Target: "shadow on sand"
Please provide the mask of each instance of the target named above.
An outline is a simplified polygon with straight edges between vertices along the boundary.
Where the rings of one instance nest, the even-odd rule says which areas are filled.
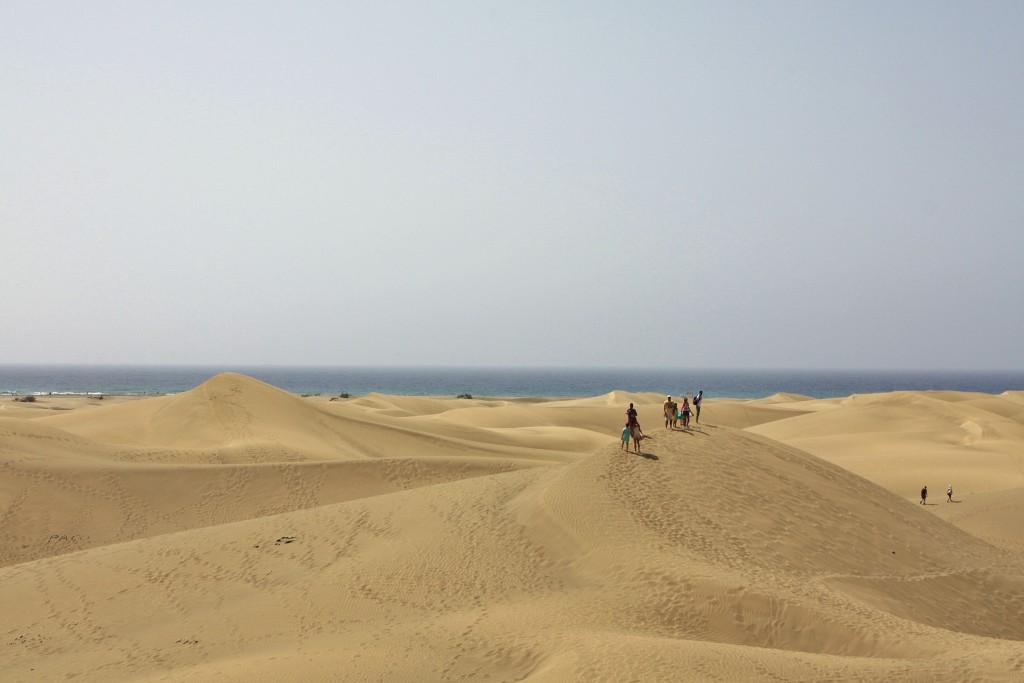
[[[693,436],[699,434],[703,435],[707,433],[699,427],[692,427],[685,429],[676,429],[672,430],[672,432],[685,434],[689,436]],[[710,427],[714,428],[713,426]]]

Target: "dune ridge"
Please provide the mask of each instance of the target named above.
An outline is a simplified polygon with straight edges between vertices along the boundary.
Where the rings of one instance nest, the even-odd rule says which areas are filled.
[[[337,401],[303,399],[243,376],[226,374],[183,394],[50,414],[39,410],[0,419],[0,595],[8,606],[0,623],[3,680],[48,681],[57,679],[154,681],[405,680],[582,681],[669,680],[1019,680],[1024,669],[1024,567],[1014,530],[998,522],[1014,506],[1013,452],[1023,402],[1015,395],[912,394],[821,400],[781,394],[756,402],[706,400],[701,424],[686,432],[661,427],[661,396],[614,393],[592,399],[522,401],[379,396]],[[919,506],[903,480],[917,481],[944,447],[948,469],[972,470],[954,459],[964,447],[989,468],[960,504]],[[622,452],[617,441],[626,405],[635,402],[648,435],[641,456]]]

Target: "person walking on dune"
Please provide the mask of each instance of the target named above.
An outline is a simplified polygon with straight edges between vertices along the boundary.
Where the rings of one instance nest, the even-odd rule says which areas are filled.
[[[953,492],[952,484],[950,483],[947,489],[947,502],[952,502],[952,498]]]
[[[682,415],[682,419],[683,429],[689,429],[691,413],[691,410],[688,399],[684,397],[682,407],[680,413]]]
[[[693,401],[694,415],[696,424],[699,424],[700,413],[701,411],[701,406],[703,395],[703,391],[699,390]]]
[[[921,499],[920,504],[927,505],[926,501],[928,493],[927,488],[927,486],[924,486],[921,491]]]
[[[621,449],[628,451],[629,449],[629,442],[632,434],[632,430],[628,421],[622,431],[621,442]]]
[[[646,434],[644,434],[640,425],[638,421],[635,421],[631,427],[631,431],[634,443],[639,453],[639,442],[644,439],[649,438]]]
[[[667,397],[663,404],[663,411],[665,419],[665,427],[667,428],[674,427],[676,420],[677,404],[673,402],[671,396],[667,396]]]

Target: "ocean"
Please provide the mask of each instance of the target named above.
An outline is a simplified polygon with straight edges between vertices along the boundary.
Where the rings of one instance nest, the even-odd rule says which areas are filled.
[[[706,397],[759,398],[782,392],[825,398],[901,390],[955,390],[996,394],[1009,390],[1024,390],[1024,371],[907,371],[680,369],[359,367],[200,366],[0,365],[0,395],[29,394],[174,394],[191,389],[220,372],[229,371],[246,374],[293,393],[316,395],[362,395],[373,392],[404,395],[533,397],[591,397],[617,390],[683,395],[703,390]]]

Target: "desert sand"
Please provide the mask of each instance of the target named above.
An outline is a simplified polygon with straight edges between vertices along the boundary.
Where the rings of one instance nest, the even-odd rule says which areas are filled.
[[[0,416],[0,681],[907,681],[1024,681],[1024,391],[993,395],[940,392],[893,393],[824,400],[781,394],[754,402],[707,398],[700,423],[687,432],[662,427],[661,395],[618,392],[587,399],[460,399],[371,395],[350,399],[302,398],[242,375],[224,374],[180,395],[141,398],[40,397],[35,403],[2,402]],[[621,451],[619,436],[628,402],[635,402],[648,438],[639,456]],[[917,503],[922,485],[930,487],[928,506]]]

